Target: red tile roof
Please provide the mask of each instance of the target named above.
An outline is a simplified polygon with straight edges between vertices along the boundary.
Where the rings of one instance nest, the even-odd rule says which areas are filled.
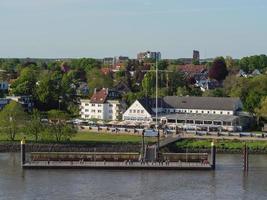
[[[108,68],[101,68],[101,73],[105,75],[107,75],[111,73],[112,73],[112,69]]]
[[[201,73],[206,70],[206,69],[205,65],[199,65],[187,64],[189,65],[184,65],[178,66],[178,70],[191,76],[197,74]]]
[[[90,103],[98,103],[100,104],[105,102],[108,96],[108,89],[106,88],[105,88],[101,89],[101,90],[94,93],[90,100]]]

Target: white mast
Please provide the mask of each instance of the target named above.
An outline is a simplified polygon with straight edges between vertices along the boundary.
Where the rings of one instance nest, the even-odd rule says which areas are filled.
[[[158,62],[156,57],[156,130],[158,133]]]

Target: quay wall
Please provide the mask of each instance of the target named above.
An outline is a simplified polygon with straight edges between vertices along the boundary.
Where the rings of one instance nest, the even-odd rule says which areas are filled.
[[[121,143],[98,143],[78,144],[74,143],[66,144],[50,144],[30,143],[26,143],[26,152],[95,152],[93,151],[100,152],[139,152],[141,148],[141,144]],[[0,143],[0,152],[19,152],[20,150],[20,143]]]

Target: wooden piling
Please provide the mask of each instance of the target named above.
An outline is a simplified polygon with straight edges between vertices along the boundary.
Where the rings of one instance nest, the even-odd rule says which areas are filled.
[[[23,164],[24,165],[26,161],[26,157],[25,144],[25,139],[22,139],[21,142],[21,165],[23,168]]]
[[[216,147],[214,143],[215,142],[211,142],[211,166],[212,170],[215,170],[216,168]]]
[[[244,172],[248,172],[249,166],[248,150],[248,147],[246,143],[245,144],[243,150],[243,168]]]

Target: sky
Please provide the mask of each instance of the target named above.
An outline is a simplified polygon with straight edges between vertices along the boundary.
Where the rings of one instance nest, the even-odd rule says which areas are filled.
[[[0,57],[17,57],[22,58],[29,57],[33,58],[90,57],[100,58],[110,56],[127,56],[134,58],[138,52],[148,50],[161,52],[163,58],[172,58],[191,57],[193,49],[199,50],[202,58],[206,58],[229,55],[235,58],[259,54],[267,54],[267,11],[267,0],[0,0]]]

